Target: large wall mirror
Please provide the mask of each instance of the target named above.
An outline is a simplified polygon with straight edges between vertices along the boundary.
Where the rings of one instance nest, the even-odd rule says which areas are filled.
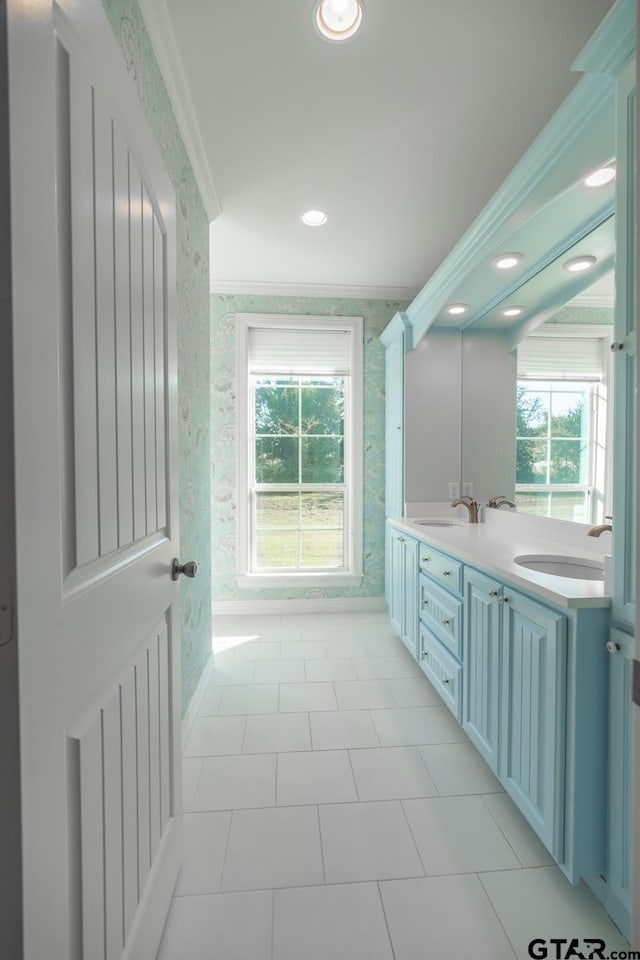
[[[515,345],[502,335],[470,327],[462,335],[461,481],[473,484],[473,494],[481,501],[500,494],[514,502],[518,511],[541,516],[585,523],[600,523],[611,511],[612,406],[613,402],[611,348],[614,311],[614,283],[612,270],[560,307],[546,311],[540,323],[530,322],[528,334]]]

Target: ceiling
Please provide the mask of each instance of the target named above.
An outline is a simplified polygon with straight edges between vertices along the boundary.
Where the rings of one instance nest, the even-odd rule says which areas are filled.
[[[211,284],[221,291],[327,293],[412,298],[438,267],[578,81],[570,65],[614,3],[607,0],[365,0],[366,15],[359,35],[342,45],[322,41],[312,25],[313,0],[143,0],[143,9],[211,218]],[[330,221],[322,228],[304,227],[299,216],[310,207],[326,210]]]

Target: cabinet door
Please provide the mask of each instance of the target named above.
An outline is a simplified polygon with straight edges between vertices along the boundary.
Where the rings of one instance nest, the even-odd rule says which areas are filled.
[[[609,898],[606,907],[627,937],[630,933],[631,889],[632,776],[633,768],[632,743],[632,714],[631,681],[633,649],[633,637],[620,631],[611,630],[611,640],[614,645],[609,660],[609,752],[608,781],[607,846],[607,885]]]
[[[418,604],[418,542],[410,538],[404,538],[403,575],[403,610],[401,638],[413,656],[417,658],[418,624],[419,615]]]
[[[392,627],[398,635],[402,637],[403,627],[404,605],[404,580],[405,572],[404,549],[405,539],[399,531],[389,528],[387,540],[387,605]]]
[[[498,764],[499,680],[500,607],[498,602],[502,595],[502,585],[475,571],[467,568],[465,572],[465,608],[463,704],[463,727],[471,740],[492,769],[497,772]]]
[[[612,615],[615,623],[634,630],[635,598],[636,461],[636,272],[635,268],[636,252],[634,225],[635,195],[634,159],[636,110],[635,63],[633,58],[618,79],[617,104],[616,249],[616,304],[614,320],[614,416],[613,515],[613,582]]]
[[[385,517],[402,517],[404,513],[404,367],[405,337],[401,329],[386,348],[385,359]]]
[[[563,859],[562,841],[563,837],[566,647],[566,617],[507,589],[500,600],[503,606],[502,631],[502,685],[500,731],[500,776],[507,790],[547,847],[559,861]]]

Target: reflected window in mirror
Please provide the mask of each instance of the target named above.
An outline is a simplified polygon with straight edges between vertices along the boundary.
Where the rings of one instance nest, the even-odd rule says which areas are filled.
[[[609,389],[609,328],[572,329],[555,324],[544,324],[518,347],[518,376],[516,400],[516,506],[519,511],[552,518],[587,523],[601,522],[605,512],[609,512],[608,498],[609,456],[607,438],[610,413],[608,401]]]

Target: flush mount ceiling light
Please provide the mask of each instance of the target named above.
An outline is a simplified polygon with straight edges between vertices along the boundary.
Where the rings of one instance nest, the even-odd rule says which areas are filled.
[[[307,211],[302,215],[301,219],[304,224],[308,226],[321,226],[327,223],[328,219],[327,214],[320,210],[311,209]]]
[[[314,7],[314,22],[321,35],[326,39],[333,42],[339,42],[347,40],[354,36],[360,27],[364,16],[364,10],[362,0],[317,0]]]
[[[446,312],[451,315],[460,315],[465,313],[468,309],[468,304],[458,303],[460,304],[452,304],[446,307]]]
[[[582,181],[586,187],[595,187],[602,186],[611,182],[616,176],[616,168],[614,164],[609,164],[596,170]]]
[[[498,269],[505,270],[510,269],[516,266],[523,260],[523,254],[514,252],[512,253],[505,253],[498,256],[492,261],[492,265]]]
[[[518,306],[514,305],[506,308],[502,310],[502,316],[507,317],[516,317],[521,315],[524,311],[524,306]]]
[[[570,273],[580,273],[591,269],[597,262],[597,257],[590,255],[584,255],[568,260],[563,264],[563,268]]]

